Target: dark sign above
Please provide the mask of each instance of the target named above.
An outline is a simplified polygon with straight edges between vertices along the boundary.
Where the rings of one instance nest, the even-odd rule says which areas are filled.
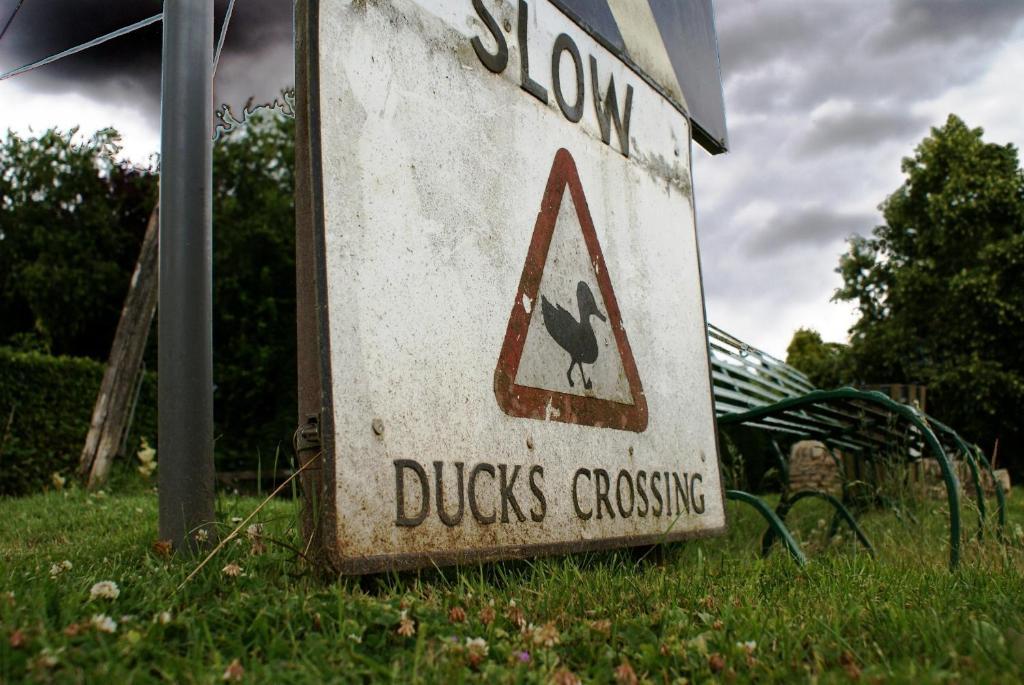
[[[694,139],[711,153],[717,154],[728,150],[728,144],[717,40],[712,0],[647,0],[643,2],[630,2],[626,0],[552,0],[565,14],[647,80],[663,95],[692,117]]]

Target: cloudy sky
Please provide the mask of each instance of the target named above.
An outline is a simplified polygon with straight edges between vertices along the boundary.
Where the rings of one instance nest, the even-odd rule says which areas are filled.
[[[839,281],[834,271],[848,235],[869,232],[881,219],[876,205],[901,184],[900,159],[952,111],[985,130],[988,141],[1024,145],[1024,0],[715,0],[731,151],[715,157],[697,151],[694,161],[694,178],[709,321],[780,357],[797,326],[815,327],[829,340],[843,341],[855,317],[849,305],[828,302]],[[0,130],[80,126],[87,132],[112,124],[121,131],[127,156],[142,162],[158,147],[160,25],[154,25],[133,35],[0,84]],[[218,101],[268,100],[292,82],[289,0],[238,0],[216,84]],[[159,12],[160,0],[25,0],[0,43],[0,71],[15,67]],[[20,0],[0,0],[1,29]],[[218,18],[222,16],[227,0],[217,0]]]

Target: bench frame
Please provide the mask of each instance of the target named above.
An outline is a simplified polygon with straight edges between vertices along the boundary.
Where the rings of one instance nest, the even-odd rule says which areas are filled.
[[[940,468],[949,510],[950,569],[959,565],[961,546],[961,515],[959,483],[950,454],[959,453],[971,471],[979,514],[977,538],[983,538],[986,516],[986,505],[979,464],[994,480],[999,516],[998,538],[1004,539],[1005,515],[1005,495],[989,463],[977,446],[969,446],[956,431],[912,406],[900,403],[879,392],[846,387],[829,390],[815,389],[806,376],[792,367],[710,325],[708,329],[717,420],[720,428],[741,425],[800,438],[823,440],[829,447],[837,447],[853,453],[866,454],[903,443],[910,461],[920,460],[926,452],[934,457]],[[796,501],[813,495],[805,491],[784,499],[773,512],[757,497],[741,491],[727,491],[727,498],[753,505],[770,524],[762,539],[762,548],[766,553],[777,536],[783,540],[795,560],[802,565],[804,557],[795,553],[791,545],[796,544],[784,523],[785,516]],[[874,550],[852,515],[839,500],[823,493],[815,493],[836,507],[833,529],[839,518],[847,520],[861,544],[873,554]],[[788,462],[772,438],[784,476],[788,471]]]

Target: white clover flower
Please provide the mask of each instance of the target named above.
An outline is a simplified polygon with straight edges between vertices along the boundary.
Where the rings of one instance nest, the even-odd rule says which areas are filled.
[[[101,581],[94,584],[90,590],[90,599],[98,599],[98,598],[114,600],[118,597],[120,592],[116,583],[112,581]]]
[[[169,624],[172,619],[172,615],[170,611],[162,611],[155,615],[153,620],[157,623],[164,625]]]
[[[141,446],[137,454],[140,464],[137,468],[138,472],[145,478],[149,478],[158,466],[155,459],[156,455],[156,450],[150,446],[146,438],[141,438]]]
[[[90,620],[90,624],[98,631],[110,634],[115,633],[117,629],[117,623],[111,618],[105,614],[94,614]]]
[[[140,448],[137,453],[137,456],[140,462],[147,463],[155,460],[156,450],[150,445],[145,437],[142,437],[140,441]]]
[[[51,649],[45,646],[41,651],[37,659],[37,662],[39,666],[45,669],[51,669],[56,667],[59,662],[57,654]]]
[[[756,641],[750,640],[749,641],[739,642],[736,643],[736,646],[743,649],[748,653],[751,653],[756,650],[757,645]]]
[[[540,626],[536,626],[531,623],[524,627],[522,633],[535,644],[551,647],[560,643],[560,634],[554,622],[550,621]]]
[[[466,638],[466,646],[469,651],[477,653],[483,656],[487,655],[489,651],[489,646],[484,638],[476,637],[478,638]]]
[[[260,538],[263,534],[263,525],[259,523],[255,523],[248,526],[246,532],[247,537],[251,540],[256,540]]]
[[[72,569],[72,563],[67,560],[60,561],[62,562],[52,564],[50,568],[50,574],[54,579],[63,573]]]
[[[243,569],[238,563],[231,562],[222,569],[222,573],[227,576],[232,577],[237,577],[242,575]]]
[[[202,543],[207,541],[209,537],[208,531],[204,528],[200,528],[195,532],[193,536],[196,541]]]

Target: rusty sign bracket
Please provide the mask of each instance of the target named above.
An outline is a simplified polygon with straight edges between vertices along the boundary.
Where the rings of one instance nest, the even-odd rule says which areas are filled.
[[[306,452],[319,450],[321,446],[320,423],[320,414],[308,414],[304,423],[297,427],[293,437],[295,452],[298,455]]]

